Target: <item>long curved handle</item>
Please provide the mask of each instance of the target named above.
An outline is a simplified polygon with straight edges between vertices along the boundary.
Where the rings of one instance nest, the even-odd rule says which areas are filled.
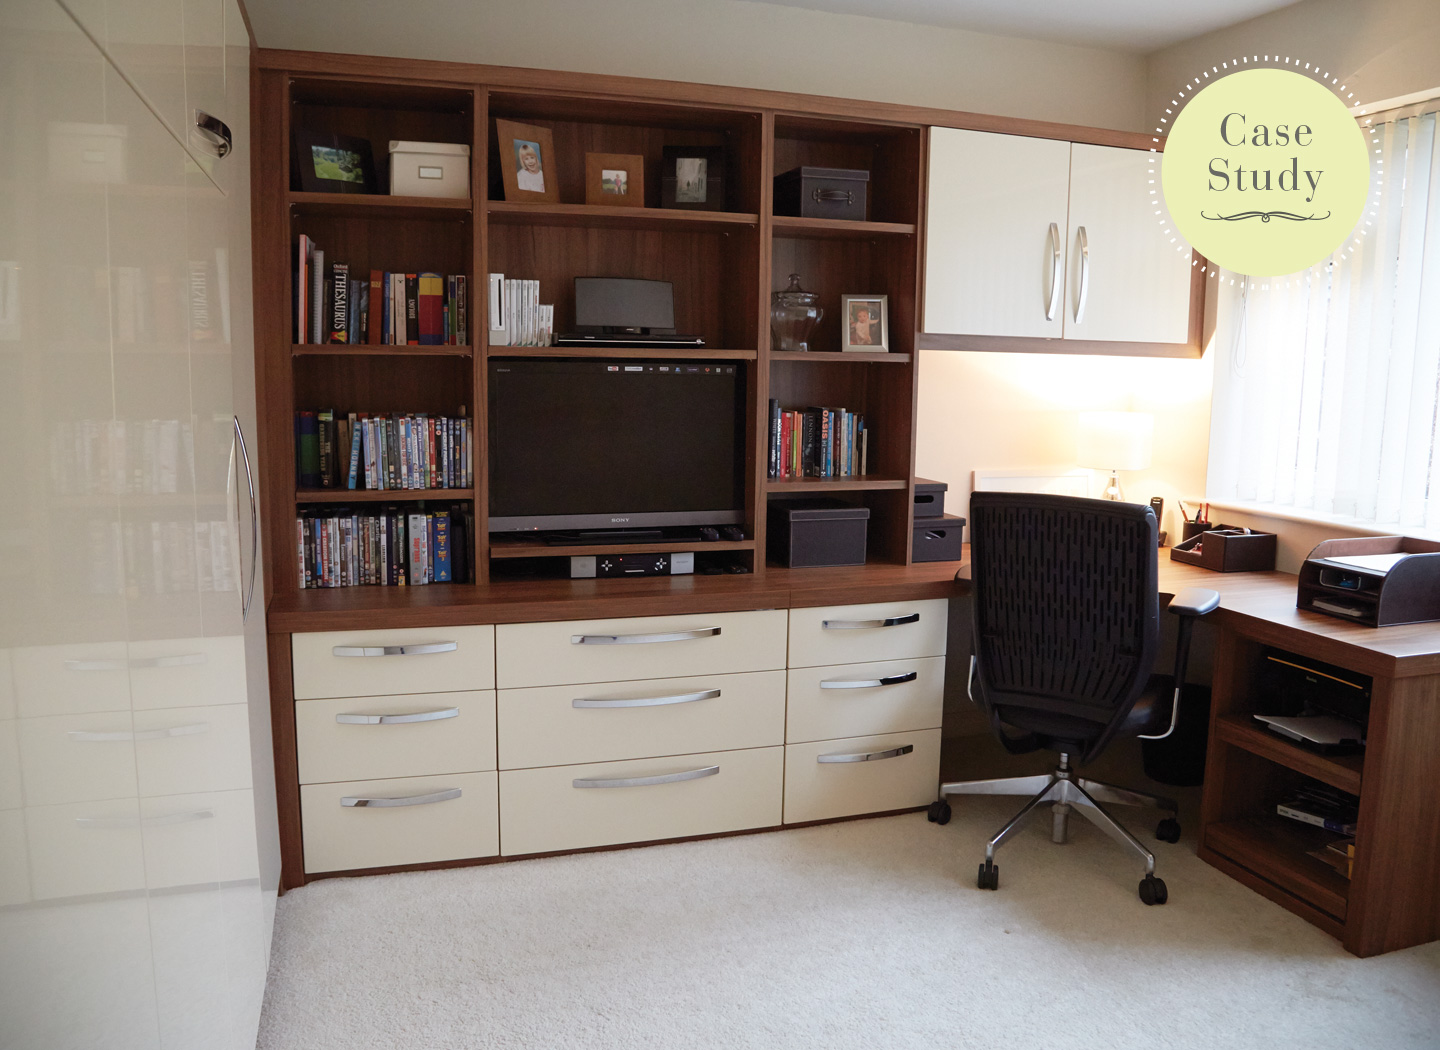
[[[191,137],[192,141],[201,144],[218,158],[224,158],[231,152],[233,143],[231,130],[223,121],[197,108],[194,112],[194,127]]]
[[[431,643],[417,643],[402,645],[380,646],[332,646],[332,655],[336,657],[369,657],[402,656],[434,654],[458,650],[458,643],[454,641],[444,641]]]
[[[687,781],[717,775],[721,768],[717,765],[705,767],[673,773],[652,776],[605,778],[577,778],[572,781],[573,788],[612,788],[649,786]]]
[[[207,732],[210,728],[209,723],[196,723],[160,729],[133,731],[89,731],[73,730],[66,733],[71,740],[83,742],[122,742],[145,741],[196,735]]]
[[[388,808],[432,804],[462,797],[462,788],[453,788],[430,793],[409,796],[387,797],[364,796],[358,797],[341,797],[340,804],[345,808]]]
[[[819,683],[821,689],[846,689],[873,688],[891,686],[915,681],[918,677],[918,672],[911,671],[905,673],[872,679],[847,679],[825,680]]]
[[[255,591],[258,559],[258,512],[253,474],[241,424],[237,416],[233,416],[234,425],[237,441],[245,471],[249,498],[252,542],[249,586],[242,603],[242,623],[246,622]]]
[[[823,620],[821,625],[824,630],[839,630],[884,628],[915,623],[919,621],[920,615],[918,612],[882,618],[865,620]]]
[[[214,810],[204,809],[149,817],[74,817],[77,826],[88,829],[116,829],[165,826],[195,822],[215,818]]]
[[[899,747],[875,752],[830,754],[824,754],[817,756],[817,762],[824,764],[831,763],[850,763],[883,760],[910,754],[914,751],[914,745],[907,744]]]
[[[595,699],[577,698],[572,700],[572,707],[580,709],[630,708],[661,706],[689,703],[718,698],[722,695],[720,689],[711,689],[692,693],[649,697],[614,699]]]
[[[683,631],[646,634],[606,635],[572,635],[571,644],[584,645],[641,644],[663,643],[701,639],[721,635],[722,627],[708,627]]]
[[[458,707],[403,714],[380,714],[376,715],[345,713],[336,714],[335,720],[338,724],[355,725],[379,725],[416,723],[448,719],[458,717],[460,712]]]
[[[1053,320],[1059,305],[1062,284],[1060,274],[1062,249],[1058,223],[1049,223],[1049,236],[1052,252],[1051,288],[1045,315],[1047,321]]]
[[[1076,231],[1081,254],[1081,265],[1077,301],[1075,311],[1075,323],[1080,324],[1083,320],[1088,290],[1088,280],[1090,261],[1089,257],[1087,232],[1084,226],[1079,226]]]

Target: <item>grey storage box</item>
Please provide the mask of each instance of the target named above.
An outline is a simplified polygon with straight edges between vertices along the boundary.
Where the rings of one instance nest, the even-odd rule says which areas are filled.
[[[913,515],[915,519],[940,517],[944,515],[945,494],[949,484],[916,477],[914,481],[914,508]]]
[[[918,514],[913,526],[911,562],[959,561],[962,556],[965,518],[953,515],[944,515],[938,518],[920,518]]]
[[[867,220],[867,185],[871,173],[863,170],[799,167],[774,177],[773,211],[775,215],[854,220]]]
[[[865,563],[869,508],[849,504],[833,498],[815,497],[772,501],[768,510],[767,546],[770,559],[788,567],[811,567],[861,565]]]

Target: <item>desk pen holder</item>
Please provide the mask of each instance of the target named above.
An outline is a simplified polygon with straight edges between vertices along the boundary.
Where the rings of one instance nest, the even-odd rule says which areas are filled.
[[[1170,556],[1172,560],[1187,563],[1217,572],[1269,571],[1274,569],[1276,558],[1276,535],[1223,525],[1214,525],[1171,548]]]

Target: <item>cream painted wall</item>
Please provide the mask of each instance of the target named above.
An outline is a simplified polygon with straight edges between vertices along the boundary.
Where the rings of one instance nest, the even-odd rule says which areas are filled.
[[[625,75],[787,91],[983,112],[1139,131],[1146,74],[1143,56],[738,0],[541,0],[460,3],[453,0],[348,0],[340,18],[332,5],[281,0],[248,0],[253,27],[261,47],[396,56]]]

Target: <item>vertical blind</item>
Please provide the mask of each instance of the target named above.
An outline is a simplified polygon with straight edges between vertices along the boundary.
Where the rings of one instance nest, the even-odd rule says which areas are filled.
[[[1227,322],[1218,331],[1207,490],[1209,499],[1256,502],[1383,525],[1440,530],[1440,457],[1437,453],[1437,414],[1440,410],[1440,140],[1434,102],[1421,112],[1376,124],[1380,200],[1366,209],[1366,234],[1306,272],[1277,280],[1220,276]]]

